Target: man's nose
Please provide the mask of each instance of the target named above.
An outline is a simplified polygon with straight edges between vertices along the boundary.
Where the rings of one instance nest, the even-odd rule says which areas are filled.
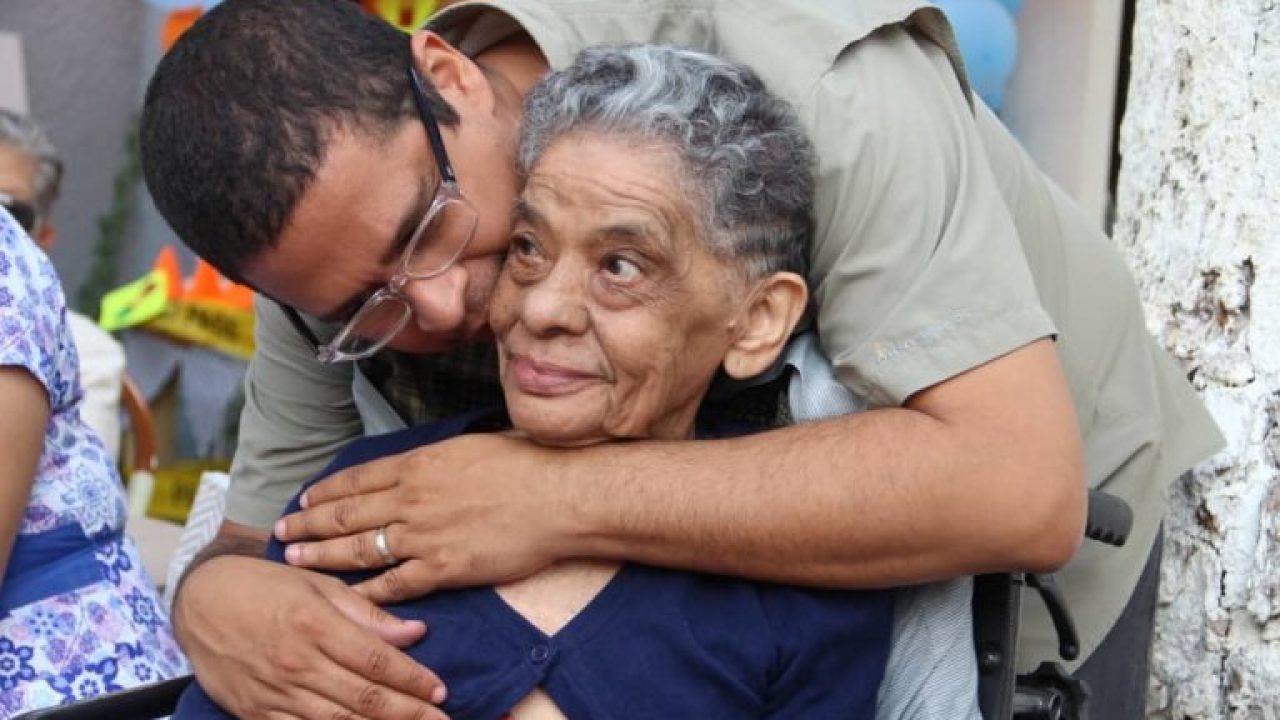
[[[521,320],[531,332],[541,335],[569,334],[574,335],[585,333],[589,322],[589,314],[586,303],[588,278],[581,272],[571,266],[559,265],[538,282],[526,287]]]
[[[469,278],[467,270],[461,265],[455,265],[439,275],[430,278],[410,280],[401,290],[412,312],[412,321],[422,330],[429,333],[450,332],[463,325],[466,319],[466,295]]]

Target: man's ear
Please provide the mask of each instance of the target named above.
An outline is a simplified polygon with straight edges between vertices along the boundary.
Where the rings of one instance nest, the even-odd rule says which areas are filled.
[[[781,353],[803,313],[808,299],[807,285],[800,275],[780,271],[760,281],[738,319],[739,332],[724,358],[725,373],[736,379],[750,378],[767,370]]]
[[[425,81],[433,87],[454,109],[479,102],[484,106],[493,105],[493,93],[485,74],[474,61],[435,33],[423,30],[411,35],[411,51],[415,65]]]

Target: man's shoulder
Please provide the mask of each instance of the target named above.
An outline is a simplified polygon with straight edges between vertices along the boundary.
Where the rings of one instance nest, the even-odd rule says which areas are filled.
[[[565,67],[584,48],[606,43],[661,43],[696,48],[753,66],[773,91],[794,102],[851,46],[888,25],[911,25],[950,51],[955,48],[950,29],[942,13],[925,0],[733,0],[644,0],[487,0],[451,6],[432,19],[431,26],[465,51],[476,52],[481,45],[494,43],[518,29],[528,33],[540,47],[553,68]]]

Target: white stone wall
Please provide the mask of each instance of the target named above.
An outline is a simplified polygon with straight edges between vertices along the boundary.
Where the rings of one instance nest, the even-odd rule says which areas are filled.
[[[1280,718],[1280,402],[1280,0],[1138,0],[1131,83],[1120,143],[1123,156],[1114,236],[1133,267],[1144,296],[1149,326],[1187,369],[1228,438],[1229,448],[1172,489],[1150,703],[1153,718]]]

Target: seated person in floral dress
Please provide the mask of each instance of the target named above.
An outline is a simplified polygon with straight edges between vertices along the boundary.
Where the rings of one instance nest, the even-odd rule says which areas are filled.
[[[54,267],[7,210],[0,210],[0,409],[0,585],[0,718],[184,674],[190,670],[172,635],[167,615],[131,541],[123,533],[126,510],[121,480],[99,437],[82,421],[78,360],[68,323],[64,297]]]
[[[771,373],[806,307],[805,265],[812,196],[812,151],[787,104],[769,95],[751,71],[704,54],[655,46],[589,49],[570,67],[545,79],[528,98],[518,160],[525,186],[516,209],[511,246],[490,304],[506,406],[359,441],[343,451],[328,472],[465,433],[509,433],[554,446],[581,446],[639,438],[675,441],[743,434],[760,425],[719,419],[713,402],[704,402],[714,381],[743,380]],[[572,560],[502,586],[443,591],[386,608],[397,616],[425,620],[430,634],[407,652],[441,676],[450,691],[442,709],[453,720],[513,718],[872,718],[889,647],[891,592],[815,590],[636,565]],[[406,248],[401,270],[411,279],[439,269],[440,247],[461,248],[472,213],[445,181],[422,227]],[[388,337],[407,316],[385,292],[321,353],[340,360]],[[394,564],[398,544],[411,541],[393,524],[377,532],[366,567]],[[195,685],[180,704],[178,718],[220,717],[222,711]],[[286,549],[273,540],[268,556],[284,562]],[[343,578],[356,583],[371,573],[350,571]],[[298,509],[305,489],[286,512]]]

